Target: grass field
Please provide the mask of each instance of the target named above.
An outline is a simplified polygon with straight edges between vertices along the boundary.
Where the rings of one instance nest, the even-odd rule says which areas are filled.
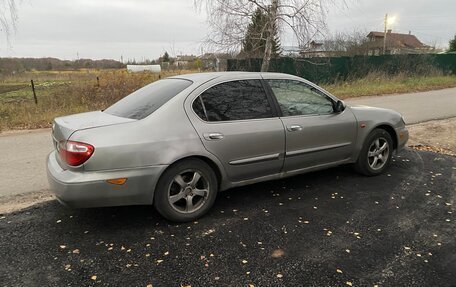
[[[76,71],[29,72],[16,75],[0,76],[0,130],[23,129],[49,127],[53,118],[64,115],[95,110],[103,109],[135,90],[158,79],[159,74],[143,73],[129,73],[123,70],[80,70]],[[321,85],[326,89],[342,99],[354,97],[430,90],[451,87],[456,87],[456,76],[443,76],[411,77],[403,75],[392,77],[376,74],[371,74],[362,79],[331,84]],[[30,84],[30,79],[34,79],[38,101],[38,105],[35,105]],[[192,71],[181,71],[179,72],[163,72],[160,77],[165,77],[181,73],[188,73]],[[99,76],[99,84],[96,80]]]

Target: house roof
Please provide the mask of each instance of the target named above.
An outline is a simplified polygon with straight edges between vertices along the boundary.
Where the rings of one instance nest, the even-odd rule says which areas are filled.
[[[386,38],[386,44],[390,47],[416,48],[423,48],[428,47],[420,41],[415,35],[409,34],[393,33],[388,31]],[[371,31],[366,37],[371,38],[378,39],[372,42],[370,46],[376,43],[383,45],[383,41],[384,33],[382,32]]]

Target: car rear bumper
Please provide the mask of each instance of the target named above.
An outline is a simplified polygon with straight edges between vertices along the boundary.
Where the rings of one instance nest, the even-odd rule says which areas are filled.
[[[72,207],[80,208],[129,205],[143,205],[152,204],[153,200],[154,189],[161,173],[166,169],[167,165],[152,166],[141,168],[91,172],[65,170],[58,164],[55,151],[49,154],[47,161],[47,171],[48,179],[51,189],[62,204]],[[108,179],[128,178],[124,185],[116,185],[108,183]]]

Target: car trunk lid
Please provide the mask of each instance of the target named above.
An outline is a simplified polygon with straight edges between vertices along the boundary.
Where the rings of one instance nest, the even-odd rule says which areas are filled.
[[[58,146],[60,141],[69,140],[72,134],[77,131],[94,128],[102,127],[104,126],[120,124],[137,121],[133,119],[119,117],[105,113],[101,111],[95,111],[56,118],[52,126],[52,133],[53,143],[55,150],[58,150]],[[66,166],[58,156],[59,160],[58,160],[62,167]]]

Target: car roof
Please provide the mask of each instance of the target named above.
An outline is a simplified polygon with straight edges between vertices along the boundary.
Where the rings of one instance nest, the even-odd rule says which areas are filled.
[[[296,78],[296,76],[291,75],[282,73],[260,72],[254,72],[232,71],[226,72],[213,72],[197,73],[187,74],[169,77],[176,79],[184,79],[189,80],[196,84],[202,83],[218,78],[222,77],[227,78],[233,78],[253,76],[257,77],[260,76],[270,78],[275,78],[273,77],[282,78]]]

